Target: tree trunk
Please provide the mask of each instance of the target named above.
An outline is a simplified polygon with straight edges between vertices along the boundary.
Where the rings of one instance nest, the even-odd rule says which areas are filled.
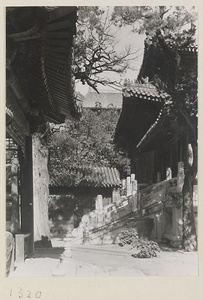
[[[188,159],[183,188],[182,192],[183,194],[183,248],[188,251],[197,250],[197,238],[195,225],[195,221],[193,207],[193,186],[194,186],[197,169],[197,144],[196,146],[197,139],[196,128],[192,121],[190,116],[190,112],[186,106],[184,97],[181,97],[181,93],[176,91],[177,79],[177,75],[179,64],[178,55],[174,56],[172,52],[166,44],[162,36],[158,30],[157,36],[160,44],[167,58],[171,68],[171,75],[172,75],[170,80],[171,94],[173,101],[184,121],[186,126],[187,126],[193,141],[193,145],[189,144],[188,147]]]
[[[193,159],[193,154],[192,152],[189,156],[188,163],[188,167],[185,173],[185,177],[184,182],[183,191],[183,248],[187,251],[193,251],[197,250],[197,238],[195,224],[195,220],[193,208],[193,187],[195,182],[196,172],[196,168],[195,168],[197,161],[196,155],[195,154]],[[190,150],[191,152],[192,148],[192,146]],[[191,157],[192,154],[192,159]]]

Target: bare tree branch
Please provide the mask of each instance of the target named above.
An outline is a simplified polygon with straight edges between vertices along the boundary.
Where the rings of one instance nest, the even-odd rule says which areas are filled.
[[[96,83],[106,84],[108,80],[104,81],[97,78],[95,82],[94,80],[95,76],[109,71],[109,72],[124,73],[129,66],[129,62],[135,60],[137,52],[133,52],[130,46],[124,53],[118,53],[116,50],[117,41],[115,39],[115,32],[112,31],[113,22],[111,19],[109,8],[105,15],[103,11],[102,12],[96,7],[81,7],[79,11],[79,15],[77,23],[78,29],[75,50],[75,63],[74,72],[75,78],[80,80],[84,84],[93,85],[96,89]],[[116,28],[116,32],[118,32],[119,28]]]

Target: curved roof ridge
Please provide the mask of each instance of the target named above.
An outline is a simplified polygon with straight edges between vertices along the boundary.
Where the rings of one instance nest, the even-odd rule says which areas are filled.
[[[164,113],[164,108],[162,109],[161,110],[156,120],[155,121],[147,131],[140,141],[137,145],[136,148],[138,149],[140,146],[145,141],[149,135],[154,129],[157,125],[158,123],[160,127],[160,124],[159,123],[162,117],[165,116]]]

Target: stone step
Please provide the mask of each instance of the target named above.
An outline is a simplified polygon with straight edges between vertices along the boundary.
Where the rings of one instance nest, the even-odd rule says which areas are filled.
[[[89,230],[89,234],[94,234],[98,232],[103,231],[107,229],[107,233],[114,230],[114,226],[115,226],[120,223],[126,222],[127,221],[129,222],[134,221],[138,222],[143,220],[143,218],[138,217],[136,212],[136,215],[135,213],[131,213],[127,215],[112,222],[103,226]]]
[[[129,226],[133,223],[133,227],[141,221],[143,221],[144,220],[139,217],[138,217],[137,213],[131,213],[127,215],[126,216],[116,220],[109,224],[107,224],[98,228],[95,228],[91,230],[89,230],[89,239],[92,240],[92,244],[95,240],[95,244],[113,244],[115,241],[116,231],[117,233],[121,230]],[[102,239],[102,241],[97,243],[96,240],[98,239]]]
[[[76,251],[90,252],[106,254],[114,255],[118,256],[129,255],[131,252],[129,248],[129,250],[120,248],[118,246],[114,245],[112,245],[109,247],[105,245],[104,246],[90,245],[72,245],[71,248],[71,250]]]

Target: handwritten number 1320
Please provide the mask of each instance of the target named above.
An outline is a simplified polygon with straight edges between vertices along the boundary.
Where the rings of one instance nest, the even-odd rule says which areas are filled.
[[[22,288],[19,287],[18,289],[17,296],[18,294],[18,298],[22,298],[24,297],[30,299],[32,298],[32,294],[31,291],[27,290],[25,294],[23,292]],[[41,298],[42,293],[40,292],[42,291],[38,291],[34,294],[34,298],[38,299]],[[13,290],[10,291],[10,295],[12,298],[13,294]]]

